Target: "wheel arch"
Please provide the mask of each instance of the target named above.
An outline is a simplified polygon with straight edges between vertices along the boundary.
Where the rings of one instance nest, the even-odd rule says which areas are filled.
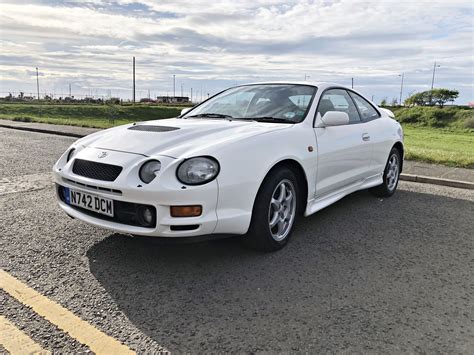
[[[402,142],[398,141],[393,145],[392,149],[395,148],[399,151],[401,157],[400,168],[400,173],[401,173],[403,169],[404,153],[404,147]]]
[[[288,158],[283,160],[279,161],[272,166],[265,175],[260,185],[257,193],[256,198],[267,177],[275,170],[281,168],[287,168],[294,172],[298,180],[300,190],[300,194],[302,195],[298,204],[298,213],[303,214],[306,208],[308,197],[308,179],[305,171],[302,165],[295,159]],[[255,205],[255,199],[254,202]]]

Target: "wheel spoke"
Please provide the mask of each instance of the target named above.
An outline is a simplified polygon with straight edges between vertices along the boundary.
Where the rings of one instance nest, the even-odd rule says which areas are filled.
[[[283,182],[280,186],[280,193],[278,199],[279,202],[282,203],[286,196],[286,187],[284,183]]]
[[[270,228],[273,228],[279,221],[279,213],[276,211],[275,211],[272,216],[272,217],[269,222]]]
[[[272,197],[271,202],[271,207],[273,206],[274,209],[277,210],[280,208],[281,203],[279,201]]]
[[[278,227],[277,233],[280,234],[283,232],[285,225],[285,220],[280,218],[279,220],[278,218],[278,223],[277,227]]]

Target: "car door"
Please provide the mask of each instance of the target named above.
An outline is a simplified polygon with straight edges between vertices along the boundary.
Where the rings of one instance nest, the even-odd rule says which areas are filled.
[[[371,164],[371,169],[370,173],[372,176],[383,173],[392,144],[391,137],[387,132],[387,125],[380,119],[381,115],[366,99],[354,92],[349,91],[349,93],[355,103],[364,126],[364,131],[367,135],[372,147]]]
[[[316,183],[316,197],[320,197],[343,189],[366,179],[369,175],[371,159],[371,146],[367,140],[362,122],[353,101],[345,89],[333,88],[325,91],[320,98],[318,105],[314,130],[317,142],[317,157],[318,161]],[[317,127],[323,115],[329,111],[339,111],[346,112],[349,117],[349,124],[337,126]]]

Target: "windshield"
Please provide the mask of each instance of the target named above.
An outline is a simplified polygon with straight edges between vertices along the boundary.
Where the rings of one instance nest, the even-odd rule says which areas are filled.
[[[219,94],[193,109],[184,115],[183,118],[213,118],[240,119],[289,123],[296,123],[301,122],[304,118],[314,95],[316,91],[316,87],[304,85],[270,84],[262,84],[260,85],[254,85],[242,86],[229,89]]]

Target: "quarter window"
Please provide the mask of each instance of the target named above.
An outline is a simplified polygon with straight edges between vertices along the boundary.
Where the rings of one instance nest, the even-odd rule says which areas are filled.
[[[369,121],[377,118],[380,117],[379,114],[371,104],[366,100],[357,94],[350,92],[351,97],[353,98],[356,105],[359,111],[361,117],[363,121]]]
[[[349,123],[360,123],[360,118],[358,112],[351,98],[346,90],[340,89],[330,89],[325,92],[320,100],[318,107],[318,112],[322,117],[326,112],[331,111],[338,111],[347,113],[349,117]]]

